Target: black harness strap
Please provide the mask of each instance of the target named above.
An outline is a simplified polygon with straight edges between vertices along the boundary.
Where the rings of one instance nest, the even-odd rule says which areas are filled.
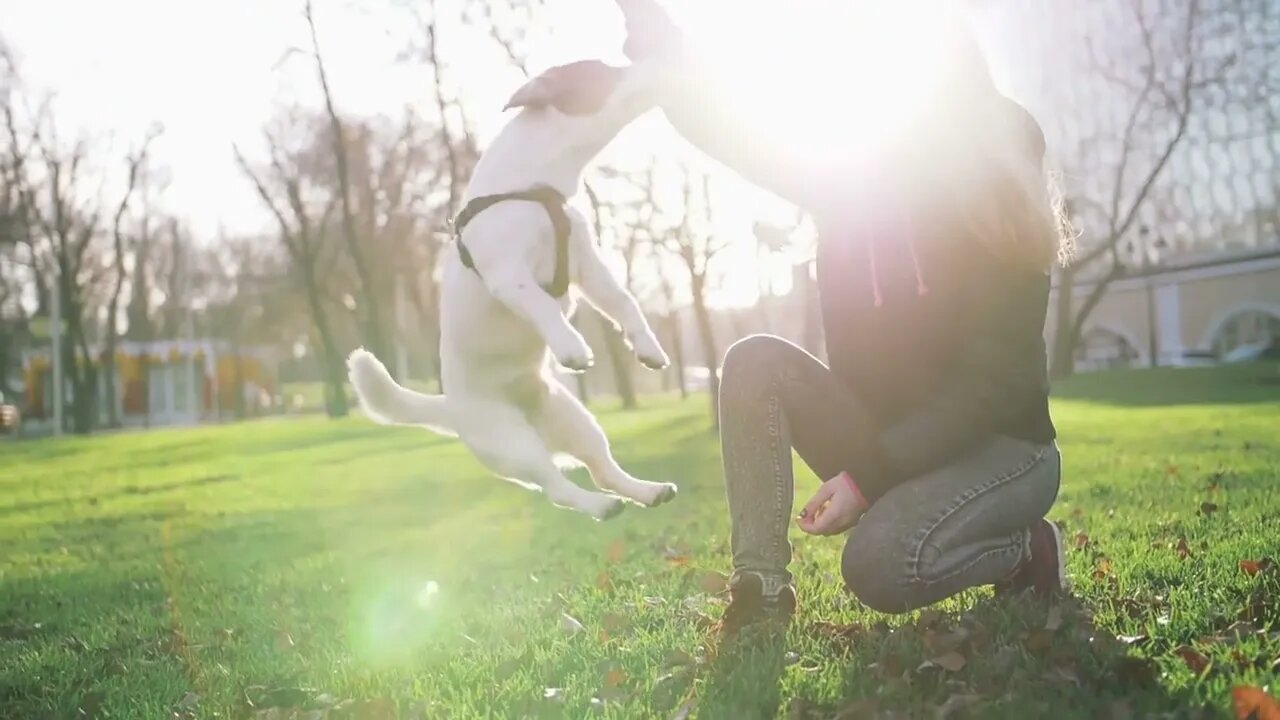
[[[543,206],[551,221],[555,236],[555,267],[552,283],[544,288],[552,297],[559,298],[567,293],[569,282],[569,269],[568,246],[571,228],[566,209],[567,200],[559,191],[547,186],[538,186],[530,190],[477,197],[467,203],[452,222],[452,230],[463,265],[479,275],[472,258],[462,241],[462,232],[466,225],[480,213],[491,206],[504,201],[517,200],[536,202]]]

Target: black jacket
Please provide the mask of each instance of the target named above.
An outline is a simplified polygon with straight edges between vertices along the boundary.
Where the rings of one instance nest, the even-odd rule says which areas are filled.
[[[896,484],[949,463],[996,433],[1040,443],[1052,441],[1056,433],[1049,414],[1046,351],[1042,334],[1050,285],[1049,276],[993,256],[981,243],[942,236],[911,220],[911,210],[896,221],[868,223],[859,219],[870,212],[852,202],[848,214],[819,219],[818,276],[830,368],[865,402],[866,408],[851,409],[851,444],[859,461],[849,470],[870,502]],[[869,213],[883,214],[883,205]]]
[[[849,410],[849,442],[860,462],[848,469],[872,503],[894,485],[946,465],[998,433],[1045,444],[1056,437],[1048,409],[1048,385],[1043,330],[1050,284],[1049,276],[994,257],[981,242],[953,236],[944,211],[925,206],[920,198],[893,211],[895,193],[864,169],[876,165],[874,158],[847,158],[785,142],[749,126],[750,118],[734,111],[731,99],[717,96],[716,87],[692,67],[672,83],[661,105],[669,120],[686,139],[748,179],[809,211],[819,226],[818,277],[830,366],[866,404]],[[1028,114],[1027,125],[1035,135],[1035,151],[1043,153],[1043,135]],[[1026,112],[993,91],[992,100],[1008,103],[1012,112]]]

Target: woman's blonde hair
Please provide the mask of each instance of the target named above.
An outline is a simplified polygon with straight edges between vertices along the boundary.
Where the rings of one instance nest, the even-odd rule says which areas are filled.
[[[1007,108],[1000,108],[1006,119],[992,118],[985,127],[977,127],[966,137],[956,139],[969,147],[960,155],[972,155],[968,160],[974,166],[969,185],[960,189],[962,201],[956,209],[972,239],[983,244],[996,255],[1047,272],[1056,263],[1066,264],[1071,257],[1075,235],[1066,211],[1058,177],[1045,166],[1043,136],[1032,117],[1009,100]]]
[[[1031,113],[996,89],[975,37],[962,31],[955,36],[953,62],[937,109],[917,128],[915,156],[917,177],[924,176],[946,208],[947,224],[961,223],[968,239],[982,244],[993,254],[1021,266],[1048,272],[1055,262],[1065,264],[1070,260],[1076,234],[1069,220],[1057,176],[1045,167],[1045,136]]]

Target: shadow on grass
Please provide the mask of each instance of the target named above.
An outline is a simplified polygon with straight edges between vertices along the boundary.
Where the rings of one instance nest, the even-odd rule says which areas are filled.
[[[698,700],[698,718],[770,718],[783,716],[797,720],[873,718],[1140,718],[1153,717],[1206,718],[1218,716],[1212,707],[1197,706],[1190,688],[1168,688],[1161,683],[1161,671],[1155,660],[1135,654],[1134,648],[1094,626],[1091,617],[1074,601],[1066,601],[1050,612],[1031,603],[987,599],[958,617],[925,610],[916,621],[895,627],[886,624],[841,626],[820,622],[794,623],[790,637],[779,631],[762,632],[736,640],[708,667],[706,685]],[[785,689],[797,673],[819,672],[834,658],[845,668],[833,697],[793,696],[783,709]]]
[[[1052,390],[1053,398],[1127,407],[1150,407],[1180,405],[1251,404],[1280,402],[1280,365],[1273,363],[1258,363],[1206,368],[1169,368],[1101,372],[1082,374],[1054,384]]]

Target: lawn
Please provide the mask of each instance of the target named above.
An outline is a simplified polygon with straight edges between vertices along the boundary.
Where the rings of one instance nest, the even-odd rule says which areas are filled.
[[[1272,370],[1198,371],[1088,376],[1061,388],[1054,406],[1067,468],[1054,518],[1065,528],[1077,601],[1052,610],[995,601],[986,590],[971,591],[925,613],[895,617],[868,612],[838,582],[839,540],[794,535],[802,611],[784,635],[759,633],[719,648],[708,628],[721,611],[729,543],[717,445],[707,426],[705,399],[651,399],[637,413],[598,409],[623,463],[641,477],[677,481],[682,491],[674,503],[652,510],[632,509],[606,524],[550,507],[542,498],[491,478],[455,443],[417,430],[378,428],[363,420],[279,419],[209,428],[0,444],[0,718],[334,717],[797,718],[870,717],[1231,717],[1233,686],[1276,687],[1280,667],[1280,571],[1261,559],[1280,553],[1280,386]],[[804,471],[801,497],[817,483]]]

